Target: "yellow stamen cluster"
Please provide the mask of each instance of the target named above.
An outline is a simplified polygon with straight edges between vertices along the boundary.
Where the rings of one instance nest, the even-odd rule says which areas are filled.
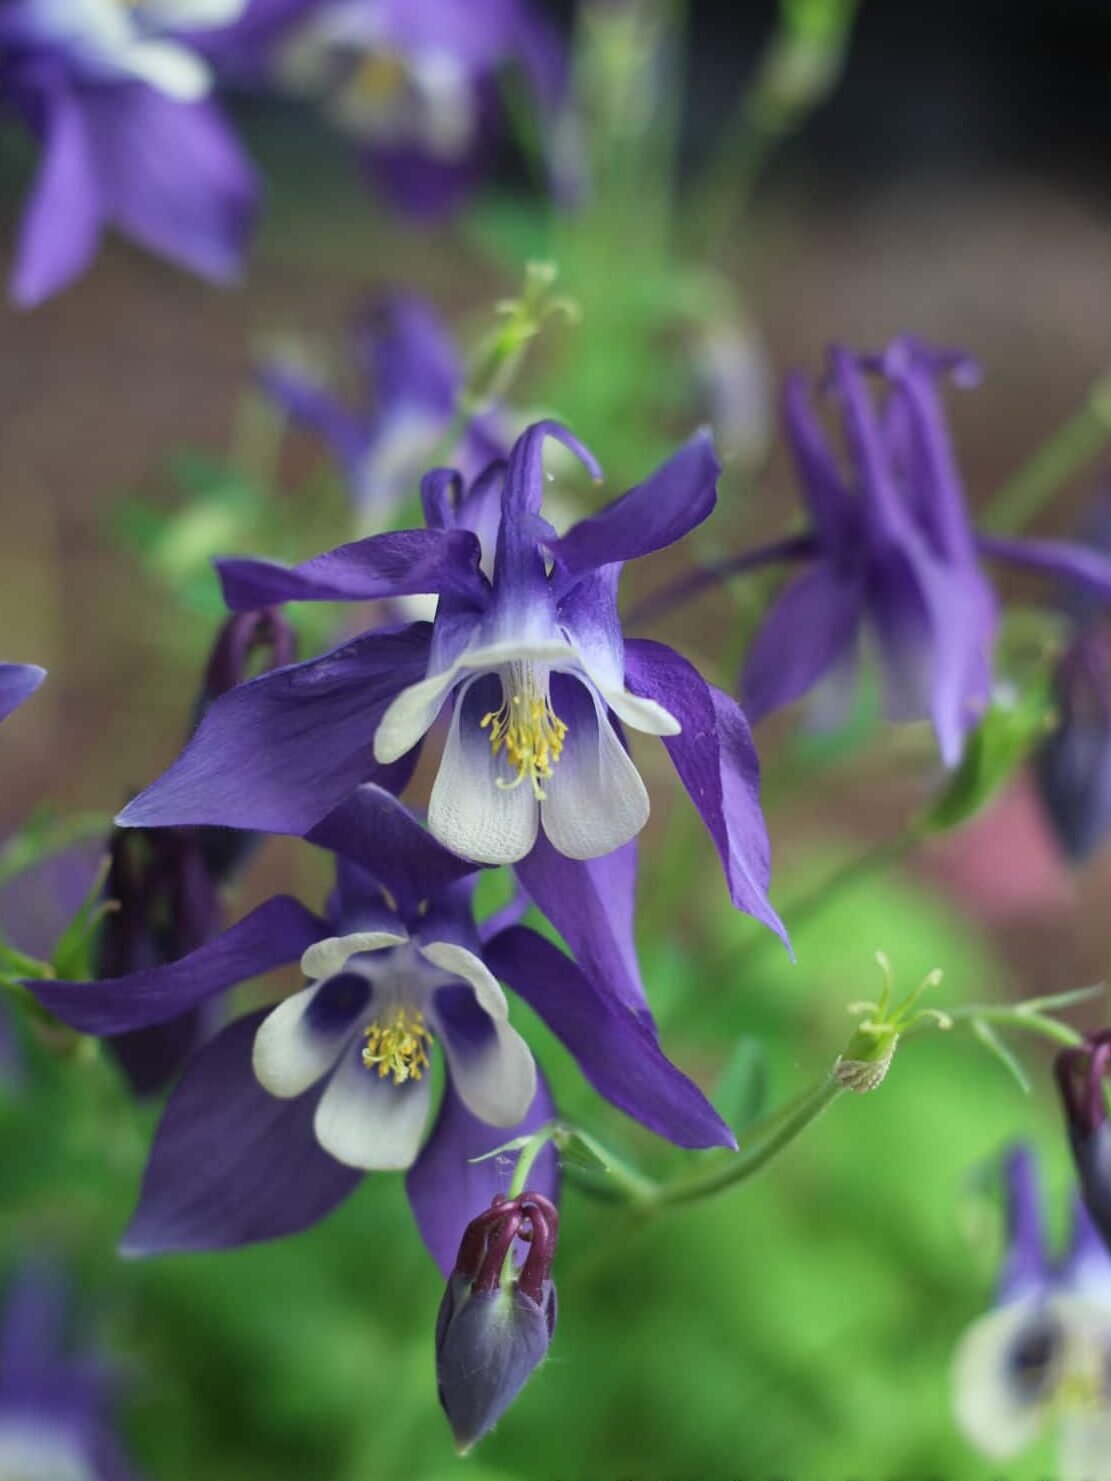
[[[388,53],[376,52],[367,57],[360,63],[349,84],[352,93],[357,97],[376,105],[384,106],[396,100],[406,87],[407,75],[405,66],[401,59]]]
[[[517,774],[511,782],[498,779],[497,785],[507,789],[516,787],[528,777],[537,801],[546,799],[541,783],[551,777],[553,768],[561,756],[568,727],[554,712],[547,692],[540,693],[534,682],[526,681],[512,686],[512,690],[498,710],[487,713],[481,721],[481,728],[490,730],[490,745],[495,758],[504,750],[507,760]]]
[[[392,1074],[394,1084],[398,1086],[410,1079],[420,1080],[429,1063],[427,1048],[431,1038],[422,1013],[400,1007],[386,1023],[374,1022],[365,1031],[366,1042],[362,1051],[362,1063],[369,1069],[376,1069],[380,1079]]]

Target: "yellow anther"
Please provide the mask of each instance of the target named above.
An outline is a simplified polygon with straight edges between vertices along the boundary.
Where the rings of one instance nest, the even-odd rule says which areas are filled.
[[[380,1079],[392,1074],[394,1085],[400,1085],[411,1079],[420,1080],[429,1063],[427,1047],[431,1040],[422,1012],[399,1008],[387,1022],[373,1022],[365,1031],[366,1042],[362,1051],[362,1063],[369,1069],[376,1069]]]
[[[498,779],[497,786],[508,789],[516,787],[528,778],[538,801],[546,798],[541,783],[551,778],[553,769],[561,756],[568,727],[554,712],[545,686],[541,692],[533,675],[527,670],[522,674],[511,674],[512,690],[498,710],[488,712],[481,721],[481,728],[490,730],[490,745],[495,758],[504,750],[508,762],[517,775],[511,780]]]
[[[354,95],[376,105],[386,105],[396,100],[405,90],[408,74],[404,63],[399,57],[387,53],[377,52],[367,57],[360,63],[349,84]]]

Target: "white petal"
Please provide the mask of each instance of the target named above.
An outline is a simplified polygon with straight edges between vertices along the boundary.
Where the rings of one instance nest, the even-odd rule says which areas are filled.
[[[377,951],[405,944],[408,939],[407,935],[384,931],[355,932],[341,937],[326,938],[315,943],[306,950],[301,960],[301,969],[306,976],[317,979],[322,979],[334,976],[342,971],[351,957],[359,953]]]
[[[194,101],[203,97],[208,93],[211,81],[210,71],[200,57],[179,44],[153,40],[134,43],[118,60],[122,70],[178,101]]]
[[[473,987],[480,1006],[493,1019],[504,1021],[508,1016],[508,1004],[502,988],[481,959],[465,948],[452,942],[420,943],[419,952],[428,960],[450,974],[463,979]]]
[[[34,1409],[28,1404],[28,1414],[10,1413],[0,1419],[0,1477],[27,1478],[44,1481],[96,1481],[96,1475],[90,1462],[81,1452],[83,1446],[61,1426],[46,1417],[36,1418]]]
[[[450,690],[458,677],[459,665],[454,665],[443,673],[429,677],[403,690],[387,708],[375,732],[373,749],[375,760],[382,765],[391,764],[409,752],[422,739],[434,722]]]
[[[565,740],[563,753],[545,784],[546,800],[540,804],[542,827],[554,847],[568,858],[584,860],[608,854],[637,835],[647,822],[651,804],[639,774],[606,717],[597,716],[594,724],[571,724]]]
[[[139,12],[145,22],[170,29],[218,27],[231,24],[240,18],[248,8],[249,0],[143,0]]]
[[[661,736],[669,736],[681,733],[681,723],[662,706],[653,700],[634,695],[621,686],[598,684],[592,673],[592,678],[607,704],[624,724],[645,734]]]
[[[579,656],[577,650],[560,637],[549,637],[531,639],[521,636],[467,650],[456,661],[456,669],[477,672],[493,672],[511,665],[533,662],[551,666],[579,667]]]
[[[457,700],[445,749],[430,797],[428,816],[429,831],[445,846],[465,858],[493,865],[515,863],[527,855],[535,842],[539,824],[539,806],[527,780],[513,787],[498,786],[498,780],[504,781],[508,769],[492,752],[487,733],[481,729],[475,707],[467,704],[465,691]]]
[[[1100,1412],[1067,1414],[1063,1419],[1060,1432],[1059,1467],[1060,1481],[1111,1481],[1111,1413],[1106,1409]]]
[[[431,1078],[426,1072],[420,1080],[411,1079],[397,1086],[390,1075],[382,1076],[362,1063],[361,1041],[356,1041],[342,1058],[318,1106],[313,1127],[320,1146],[343,1164],[368,1171],[405,1170],[414,1163],[419,1150],[430,1104]]]
[[[963,1338],[955,1357],[953,1375],[956,1420],[970,1441],[982,1452],[993,1459],[1006,1459],[1018,1453],[1034,1439],[1047,1418],[1047,1405],[1039,1399],[1026,1397],[1015,1380],[1012,1359],[1017,1343],[1045,1319],[1038,1301],[1017,1301],[992,1312],[975,1322]]]
[[[480,1046],[470,1046],[454,1042],[448,1033],[442,1031],[440,1036],[452,1081],[467,1109],[480,1120],[491,1126],[506,1127],[516,1125],[524,1116],[532,1103],[536,1089],[536,1066],[527,1044],[508,1022],[490,1019],[491,1034]]]
[[[261,1024],[255,1037],[252,1061],[256,1077],[266,1090],[279,1098],[293,1098],[301,1094],[324,1075],[336,1061],[356,1026],[357,1014],[330,1025],[314,1023],[307,1011],[314,998],[327,984],[315,983],[282,1001]],[[366,1002],[371,996],[367,985]]]

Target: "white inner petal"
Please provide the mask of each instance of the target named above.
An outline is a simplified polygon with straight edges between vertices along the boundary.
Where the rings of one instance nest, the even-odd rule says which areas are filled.
[[[410,1079],[398,1086],[389,1075],[381,1077],[363,1063],[361,1040],[356,1040],[346,1051],[320,1101],[314,1119],[314,1131],[320,1146],[344,1165],[369,1171],[404,1170],[411,1166],[418,1154],[430,1104],[431,1075]]]
[[[557,850],[569,858],[583,860],[603,856],[622,846],[642,830],[650,813],[650,801],[640,775],[604,713],[598,712],[594,729],[573,725],[568,733],[563,754],[545,787],[546,797],[540,805],[541,821],[546,835]]]
[[[429,677],[403,690],[387,708],[375,732],[373,747],[375,760],[382,765],[391,764],[407,754],[424,736],[432,725],[458,676],[460,665],[456,664],[441,674]]]
[[[12,1416],[0,1420],[0,1481],[96,1481],[97,1473],[77,1440],[55,1421],[27,1419]]]
[[[322,1077],[334,1064],[348,1041],[360,1026],[361,1018],[355,1017],[328,1030],[310,1021],[307,1012],[312,1001],[326,984],[314,983],[280,1003],[261,1024],[255,1037],[252,1060],[255,1076],[265,1089],[279,1098],[293,1098],[301,1094]]]
[[[1035,1300],[1017,1300],[977,1320],[963,1338],[954,1361],[953,1385],[956,1419],[972,1444],[992,1459],[1004,1460],[1020,1452],[1036,1437],[1047,1417],[1048,1405],[1040,1395],[1030,1396],[1015,1379],[1014,1355],[1020,1344],[1045,1321],[1044,1304]]]
[[[660,736],[671,736],[682,732],[681,723],[668,711],[656,701],[635,695],[619,685],[600,684],[595,680],[596,685],[608,705],[623,723],[643,733]]]
[[[378,951],[406,944],[408,937],[403,932],[374,931],[353,933],[345,936],[328,938],[315,943],[306,950],[301,960],[301,968],[305,976],[316,979],[322,979],[334,976],[341,972],[351,957],[360,953]]]
[[[137,8],[143,19],[153,25],[169,29],[221,27],[237,21],[247,10],[250,0],[141,0]]]
[[[122,70],[178,101],[187,102],[203,98],[210,89],[211,75],[207,66],[197,54],[172,41],[142,40],[134,43],[115,59]]]
[[[490,1020],[493,1031],[481,1048],[470,1049],[454,1044],[449,1034],[441,1033],[441,1040],[453,1083],[467,1109],[480,1120],[491,1126],[506,1127],[516,1125],[524,1116],[532,1103],[536,1089],[536,1067],[532,1054],[524,1040],[507,1021]]]
[[[418,947],[422,956],[452,976],[461,978],[472,986],[481,1008],[493,1019],[504,1022],[508,1017],[508,1004],[502,988],[481,959],[462,946],[446,942],[422,943]]]

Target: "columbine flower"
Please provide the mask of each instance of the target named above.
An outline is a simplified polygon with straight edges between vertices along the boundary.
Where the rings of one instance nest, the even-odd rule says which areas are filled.
[[[10,290],[15,303],[30,308],[65,287],[88,267],[106,227],[112,226],[143,246],[211,280],[225,281],[235,276],[255,216],[257,186],[253,170],[218,111],[208,100],[209,69],[187,42],[187,28],[228,23],[241,13],[247,0],[7,0],[0,13],[0,93],[40,141],[44,154],[34,191],[24,215]]]
[[[894,720],[930,719],[946,766],[959,761],[966,735],[990,700],[997,611],[995,597],[980,567],[981,556],[1000,558],[1078,583],[1106,600],[1111,599],[1111,560],[1068,543],[980,536],[971,527],[939,391],[945,377],[966,385],[976,377],[971,360],[904,336],[878,355],[860,355],[839,347],[831,351],[829,377],[820,387],[842,421],[847,460],[839,459],[816,414],[806,376],[789,377],[785,399],[786,430],[811,524],[810,531],[721,564],[715,576],[783,561],[811,563],[777,598],[755,638],[742,677],[742,699],[753,721],[805,695],[823,680],[843,692],[852,686],[863,637],[874,638],[882,666],[888,715]],[[887,398],[877,405],[869,383],[879,376]]]
[[[1055,1264],[1046,1251],[1031,1156],[1019,1149],[1006,1164],[1009,1217],[1008,1247],[993,1311],[973,1324],[960,1345],[953,1370],[956,1417],[971,1442],[993,1460],[1005,1460],[1026,1448],[1049,1422],[1060,1423],[1060,1475],[1063,1481],[1106,1481],[1111,1471],[1111,1263],[1082,1206],[1077,1205],[1071,1246],[1065,1257]]]
[[[599,991],[567,955],[530,930],[498,919],[477,929],[470,913],[469,865],[448,852],[387,792],[367,786],[322,822],[309,839],[338,853],[338,887],[322,920],[286,896],[270,900],[219,937],[175,963],[102,983],[28,982],[42,1004],[75,1029],[103,1036],[163,1021],[277,966],[299,960],[311,984],[269,1011],[247,1015],[219,1034],[193,1059],[171,1098],[155,1140],[139,1207],[124,1243],[132,1253],[223,1247],[293,1232],[313,1224],[351,1191],[365,1170],[408,1169],[408,1189],[424,1239],[445,1270],[450,1268],[461,1228],[505,1184],[500,1167],[468,1160],[551,1118],[551,1105],[525,1043],[511,1026],[498,975],[504,976],[570,1050],[599,1094],[680,1146],[734,1145],[732,1135],[698,1090],[662,1054],[647,1009],[637,1013]],[[432,1136],[420,1147],[432,1103],[428,1066],[436,1044],[445,1055],[448,1085]]]
[[[287,364],[275,362],[263,367],[260,377],[263,388],[298,423],[321,437],[342,473],[354,506],[369,528],[386,524],[416,490],[422,473],[436,457],[455,417],[464,383],[464,368],[451,336],[429,302],[415,295],[398,293],[359,315],[354,327],[354,349],[367,392],[365,404],[350,408],[317,379]],[[470,420],[456,452],[465,477],[470,478],[507,450],[494,414]]]
[[[1111,632],[1091,626],[1077,635],[1062,658],[1053,677],[1057,724],[1036,758],[1035,773],[1042,802],[1065,855],[1078,864],[1099,849],[1111,830]]]
[[[456,208],[476,187],[494,155],[503,115],[499,90],[502,73],[515,69],[524,80],[541,128],[556,186],[565,189],[567,68],[563,45],[540,9],[529,0],[324,0],[286,50],[282,71],[291,87],[323,97],[334,120],[358,144],[370,175],[400,209],[420,218],[434,218]]]
[[[1070,1144],[1077,1169],[1082,1194],[1091,1217],[1111,1249],[1111,1124],[1108,1119],[1106,1089],[1111,1069],[1111,1030],[1089,1035],[1084,1045],[1060,1051],[1054,1067],[1065,1113]]]
[[[23,704],[37,689],[46,677],[46,670],[34,665],[0,662],[0,722],[6,718]]]
[[[375,599],[429,592],[439,595],[436,622],[364,635],[323,657],[251,682],[215,703],[178,763],[119,816],[125,827],[210,822],[302,833],[366,779],[400,791],[410,777],[424,736],[446,706],[452,722],[432,793],[428,824],[441,842],[467,858],[492,864],[532,859],[541,833],[557,855],[580,861],[607,855],[637,835],[648,817],[648,794],[620,736],[620,724],[661,736],[720,853],[734,903],[782,932],[766,893],[770,869],[766,832],[758,800],[758,764],[745,719],[734,701],[705,682],[688,662],[662,643],[623,640],[615,592],[622,563],[673,543],[706,518],[713,508],[718,465],[709,438],[696,436],[645,482],[559,537],[542,516],[542,441],[555,436],[598,474],[593,456],[556,423],[538,423],[518,439],[504,468],[496,463],[479,476],[464,499],[459,476],[443,469],[424,478],[422,496],[429,528],[368,538],[289,569],[264,561],[231,560],[220,563],[225,595],[232,609],[291,600]],[[534,877],[526,886],[551,917],[550,897]]]
[[[118,1382],[101,1358],[70,1358],[62,1355],[62,1339],[66,1313],[64,1295],[56,1276],[43,1267],[27,1265],[10,1291],[0,1330],[0,1475],[13,1481],[137,1481],[113,1431],[111,1421]]]
[[[528,1190],[515,1199],[499,1197],[466,1227],[439,1311],[436,1332],[436,1360],[439,1397],[461,1452],[465,1453],[501,1418],[545,1355],[555,1330],[556,1294],[551,1275],[560,1218],[554,1205],[541,1194]],[[519,1269],[508,1260],[519,1240],[527,1242],[527,1253]]]

